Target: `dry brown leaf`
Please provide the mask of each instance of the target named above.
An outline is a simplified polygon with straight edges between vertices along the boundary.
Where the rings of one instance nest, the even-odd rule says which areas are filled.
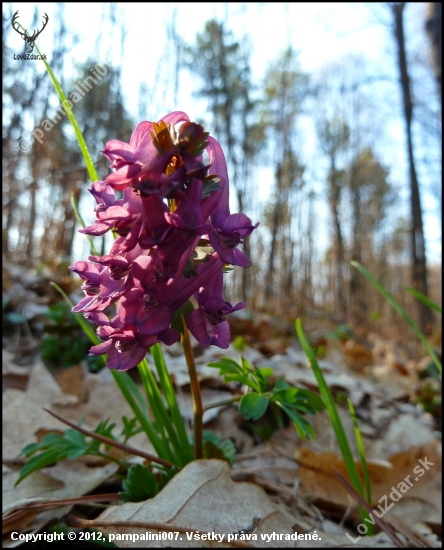
[[[291,535],[296,518],[281,509],[271,501],[261,488],[251,483],[236,483],[231,479],[229,467],[225,461],[217,460],[198,460],[189,464],[170,481],[159,495],[152,499],[142,503],[129,503],[117,507],[111,506],[96,519],[98,529],[107,534],[121,535],[126,533],[141,534],[158,531],[140,526],[141,524],[168,523],[172,528],[176,527],[200,531],[200,533],[214,533],[225,534],[225,543],[228,535],[243,532],[255,534],[257,539],[261,539],[260,534],[278,533]],[[181,539],[174,542],[174,547],[199,547],[203,548],[226,547],[224,543],[201,540],[188,540],[186,534],[181,533]],[[120,547],[171,547],[171,541],[125,541],[113,540]],[[273,546],[294,547],[294,541],[272,541]],[[259,545],[263,542],[252,539],[254,545]]]
[[[3,460],[7,462],[14,462],[19,454],[26,445],[36,441],[36,435],[40,429],[51,430],[65,430],[64,426],[57,420],[44,411],[41,407],[48,407],[68,419],[76,423],[83,419],[83,425],[89,429],[94,429],[98,423],[108,418],[117,424],[116,433],[123,427],[121,419],[124,415],[131,419],[134,415],[109,372],[105,371],[99,375],[87,374],[84,379],[84,385],[81,391],[88,395],[87,402],[79,403],[78,396],[65,394],[43,363],[38,363],[31,371],[27,392],[11,389],[6,390],[3,395]],[[131,439],[131,445],[147,452],[152,452],[153,448],[144,433],[139,433]]]
[[[19,476],[19,472],[11,470],[3,474],[3,503],[2,510],[4,518],[18,508],[29,503],[47,499],[60,499],[81,496],[89,492],[106,480],[117,471],[118,465],[112,463],[102,467],[89,468],[79,460],[66,460],[58,463],[53,466],[31,474],[16,487],[14,485]],[[15,530],[21,532],[38,532],[46,523],[55,518],[60,518],[70,510],[72,506],[63,506],[65,507],[44,511],[39,513],[34,510],[30,510],[18,520],[17,525],[8,525],[8,532]],[[9,541],[3,546],[11,548],[22,541]]]
[[[88,397],[88,391],[84,383],[85,373],[81,366],[78,365],[67,368],[59,369],[55,378],[59,386],[64,393],[77,396],[80,402],[86,402]]]
[[[374,364],[375,358],[371,350],[362,344],[349,340],[344,346],[344,352],[346,361],[348,366],[353,370],[360,372],[366,367]]]
[[[251,483],[236,483],[231,479],[228,464],[219,460],[198,460],[189,464],[170,481],[159,495],[152,499],[141,503],[131,503],[110,507],[95,520],[88,521],[70,517],[69,526],[92,527],[112,537],[112,542],[122,548],[165,548],[169,547],[200,548],[258,547],[262,548],[327,547],[344,547],[352,544],[345,534],[312,530],[308,532],[301,526],[306,524],[301,518],[291,515],[272,502],[262,489]],[[391,542],[383,532],[374,537],[362,537],[355,547],[391,547]],[[313,540],[279,540],[278,536],[295,536],[295,532],[302,535],[318,536]],[[193,535],[198,534],[226,535],[216,540],[197,539]],[[158,540],[145,540],[150,536],[157,535],[162,532],[165,538]],[[139,540],[129,539],[129,535],[138,536]],[[172,533],[173,539],[168,540],[168,533]],[[241,537],[241,531],[250,537]]]
[[[368,466],[372,487],[372,500],[374,506],[387,504],[388,507],[392,501],[400,500],[396,506],[396,512],[399,516],[401,510],[405,510],[406,517],[420,521],[436,523],[440,514],[441,506],[440,492],[441,480],[441,455],[438,453],[436,443],[417,447],[395,454],[388,458],[387,465],[380,463],[369,461]],[[331,468],[335,468],[347,478],[345,465],[341,457],[334,453],[315,453],[307,447],[300,446],[296,451],[296,458],[300,466],[299,477],[302,483],[301,492],[310,496],[324,507],[344,512],[350,504],[354,504],[353,500],[335,477]],[[361,464],[357,463],[358,471],[363,481]],[[421,510],[421,502],[427,503]],[[422,466],[424,462],[429,469]]]

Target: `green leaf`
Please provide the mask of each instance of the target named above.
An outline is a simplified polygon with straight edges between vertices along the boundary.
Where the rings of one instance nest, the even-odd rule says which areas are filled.
[[[263,367],[258,369],[260,372],[263,378],[266,379],[270,378],[274,373],[272,369],[268,367]]]
[[[230,439],[226,439],[219,444],[219,447],[223,452],[226,458],[232,467],[234,463],[236,453],[236,449],[234,444]]]
[[[264,415],[267,409],[269,401],[267,398],[257,393],[248,393],[242,397],[239,406],[239,413],[243,414],[246,419],[250,419],[257,420]]]
[[[308,390],[290,387],[286,388],[278,389],[275,387],[271,393],[273,401],[279,402],[289,406],[293,406],[311,414],[315,414],[317,411],[322,411],[325,407],[323,401],[319,396]]]
[[[202,438],[203,442],[210,441],[216,445],[219,445],[221,441],[220,437],[217,433],[211,430],[203,430],[202,434]]]
[[[212,441],[208,440],[203,443],[203,455],[205,459],[211,459],[213,458],[225,460],[227,462],[232,466],[234,462],[235,454],[235,449],[234,445],[232,441],[228,439],[221,443],[217,444]]]
[[[203,182],[202,191],[202,199],[208,198],[215,191],[216,191],[222,187],[219,184],[220,179],[219,178],[215,178],[210,180],[206,180]]]
[[[219,368],[220,370],[219,374],[222,375],[226,373],[231,373],[235,374],[237,373],[241,374],[241,367],[233,360],[229,358],[224,357],[219,360],[220,361],[208,363],[208,366],[214,368]]]
[[[136,464],[131,466],[128,471],[127,477],[123,483],[123,487],[124,491],[120,493],[121,498],[126,502],[137,502],[144,501],[155,496],[157,492],[157,483],[156,478],[153,473],[144,466],[140,464]]]
[[[240,357],[242,370],[243,374],[248,375],[250,372],[251,374],[251,366],[249,362],[242,356]]]
[[[278,403],[279,405],[285,412],[289,417],[293,424],[300,438],[303,439],[307,436],[308,439],[314,439],[315,435],[314,431],[310,423],[304,418],[296,412],[293,408],[281,403]]]
[[[229,374],[224,377],[227,382],[232,381],[236,381],[242,384],[244,384],[251,388],[255,391],[257,392],[261,392],[261,388],[258,382],[244,375],[238,374]]]
[[[33,443],[26,446],[21,452],[19,456],[23,456],[28,457],[35,453],[36,451],[40,450],[44,450],[48,448],[52,442],[59,440],[63,436],[59,434],[55,433],[48,433],[43,436],[42,440],[38,443]]]
[[[66,457],[68,453],[66,450],[62,451],[58,448],[55,449],[47,450],[32,458],[27,462],[20,472],[20,476],[14,485],[16,486],[27,477],[32,473],[46,467],[51,465],[59,460]]]
[[[107,420],[101,421],[95,429],[94,432],[100,435],[102,435],[111,439],[116,440],[116,438],[112,432],[116,425],[115,423],[108,424],[110,421],[109,417]],[[99,448],[102,443],[99,440],[91,439],[87,452],[98,452]]]
[[[136,417],[135,417],[130,420],[125,416],[123,416],[122,419],[124,426],[121,433],[124,439],[125,444],[130,438],[139,433],[143,431],[142,427],[136,425],[138,421]]]
[[[273,371],[269,368],[264,368],[260,369],[254,366],[253,371],[250,375],[251,376],[256,380],[260,387],[260,392],[265,393],[268,382],[269,379],[273,373]],[[265,377],[264,375],[265,372]]]
[[[195,310],[190,300],[187,300],[184,304],[177,309],[173,314],[171,324],[171,328],[172,328],[183,334],[184,332],[182,316],[187,320],[188,314]]]

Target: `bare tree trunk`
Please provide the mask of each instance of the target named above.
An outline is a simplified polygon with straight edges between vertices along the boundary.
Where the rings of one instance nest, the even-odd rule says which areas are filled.
[[[361,207],[360,184],[359,178],[361,177],[359,166],[354,162],[351,173],[350,187],[352,198],[353,220],[353,233],[352,260],[362,263],[362,253],[363,239]],[[363,295],[362,282],[362,275],[356,269],[352,269],[350,275],[350,286],[349,290],[350,296],[350,312],[352,316],[352,320],[354,325],[360,324],[364,321],[367,310]]]
[[[34,234],[36,221],[36,205],[37,183],[38,182],[34,181],[30,189],[30,197],[29,220],[29,224],[27,228],[27,240],[26,255],[26,259],[25,263],[27,267],[31,267],[33,263],[34,238]],[[33,172],[35,175],[35,171],[33,168]]]
[[[403,98],[404,115],[405,119],[410,177],[411,205],[412,222],[411,231],[411,237],[413,272],[413,286],[427,296],[428,295],[427,272],[423,223],[418,180],[413,152],[412,135],[411,127],[413,111],[413,105],[410,90],[410,81],[408,71],[405,47],[403,12],[406,2],[391,3],[395,22],[394,34],[398,49],[398,60]],[[419,323],[422,330],[433,320],[430,309],[421,302],[417,301]]]
[[[345,321],[347,317],[347,306],[345,296],[345,290],[343,270],[344,262],[344,246],[341,226],[338,208],[339,206],[341,188],[338,180],[339,176],[335,164],[334,153],[332,153],[331,163],[330,184],[330,207],[333,219],[334,233],[334,239],[333,248],[334,252],[335,272],[334,276],[335,280],[334,286],[337,305],[337,314],[341,319]]]
[[[269,253],[267,275],[265,293],[265,302],[268,304],[272,294],[274,264],[277,245],[277,237],[280,224],[280,199],[279,201],[281,186],[281,175],[282,167],[280,162],[277,167],[276,175],[277,189],[277,194],[276,202],[274,206],[272,228],[272,239]]]
[[[434,67],[435,75],[439,88],[442,104],[442,2],[429,2],[427,16],[426,27],[432,46],[432,62]]]

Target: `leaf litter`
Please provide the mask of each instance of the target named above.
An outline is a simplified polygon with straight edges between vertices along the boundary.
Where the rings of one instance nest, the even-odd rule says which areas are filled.
[[[330,466],[346,472],[325,411],[310,419],[316,432],[316,439],[310,442],[299,440],[293,427],[278,430],[266,441],[259,443],[255,434],[245,430],[245,422],[234,406],[210,409],[204,418],[205,428],[214,430],[223,439],[233,440],[239,454],[230,475],[227,464],[208,460],[202,473],[200,460],[188,466],[171,480],[159,495],[138,505],[128,504],[111,507],[93,521],[109,521],[112,513],[123,513],[123,522],[145,517],[145,510],[155,510],[161,501],[164,515],[148,516],[150,522],[167,523],[173,527],[215,531],[216,527],[228,533],[237,533],[243,529],[253,533],[318,531],[323,546],[345,546],[345,532],[357,536],[353,528],[359,521],[355,503],[335,478]],[[411,543],[425,537],[432,547],[440,546],[435,535],[441,530],[441,458],[433,417],[412,402],[418,385],[417,370],[402,357],[393,344],[374,345],[371,357],[355,346],[344,347],[333,341],[320,365],[337,401],[349,396],[355,406],[369,464],[374,504],[411,473],[420,458],[425,456],[433,465],[386,516],[403,538]],[[36,440],[37,434],[62,429],[60,423],[42,410],[44,405],[75,422],[83,420],[85,427],[92,428],[107,415],[120,427],[123,414],[131,418],[131,412],[106,370],[94,375],[81,368],[57,370],[55,379],[41,362],[30,368],[15,363],[16,354],[6,351],[2,377],[14,381],[4,389],[3,458],[4,496],[6,517],[23,504],[37,499],[81,496],[100,486],[115,472],[116,467],[83,460],[67,461],[33,474],[17,488],[12,488],[23,460],[17,457],[24,446]],[[281,340],[274,348],[280,353],[264,357],[257,345],[244,348],[241,354],[259,367],[268,366],[289,383],[316,390],[315,379],[300,348],[293,341],[284,351]],[[223,383],[206,364],[223,356],[239,359],[239,351],[232,346],[225,352],[206,350],[195,358],[206,404],[230,399],[237,391],[233,385]],[[177,350],[165,348],[167,361],[178,391],[178,399],[186,417],[191,420],[192,412],[186,363]],[[54,518],[60,518],[69,508],[37,513],[31,510],[18,521],[18,532],[36,532]],[[362,537],[356,546],[390,547],[392,543],[382,531],[373,537]],[[357,456],[352,423],[345,408],[338,407],[353,453]],[[154,451],[142,433],[131,439],[131,445],[147,452]],[[249,501],[263,504],[250,519]],[[75,477],[82,471],[83,485],[71,482],[69,472]],[[297,541],[301,547],[319,546],[319,541]],[[119,533],[120,527],[114,529],[108,525],[105,532]],[[169,495],[172,508],[168,509],[164,494]],[[273,547],[285,546],[284,541],[272,542]],[[223,517],[219,503],[229,511]],[[396,517],[408,524],[410,531],[398,521]],[[131,508],[135,515],[124,516]],[[262,546],[262,541],[254,541],[254,545]],[[233,495],[238,495],[244,509]],[[197,546],[194,539],[188,546]],[[200,540],[199,544],[214,543]],[[194,501],[190,495],[198,495]]]

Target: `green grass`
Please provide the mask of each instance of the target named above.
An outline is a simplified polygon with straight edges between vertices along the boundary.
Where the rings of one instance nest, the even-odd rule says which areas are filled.
[[[296,331],[302,347],[307,356],[317,382],[321,396],[322,397],[342,455],[350,481],[355,490],[364,498],[363,489],[354,458],[353,457],[350,446],[338,413],[334,399],[326,382],[321,369],[318,364],[316,356],[313,350],[307,340],[303,330],[301,320],[297,318],[296,325]],[[360,505],[359,510],[362,520],[366,518],[370,520],[369,515]],[[372,525],[368,523],[368,536],[373,534]],[[365,472],[366,468],[363,463],[363,471]]]
[[[440,374],[442,374],[442,367],[441,362],[434,351],[432,346],[420,329],[395,299],[393,295],[376,279],[359,263],[352,260],[351,265],[357,269],[383,296],[406,323],[411,327],[426,349],[437,368]],[[414,296],[431,307],[441,309],[421,293],[413,289],[407,289]]]

